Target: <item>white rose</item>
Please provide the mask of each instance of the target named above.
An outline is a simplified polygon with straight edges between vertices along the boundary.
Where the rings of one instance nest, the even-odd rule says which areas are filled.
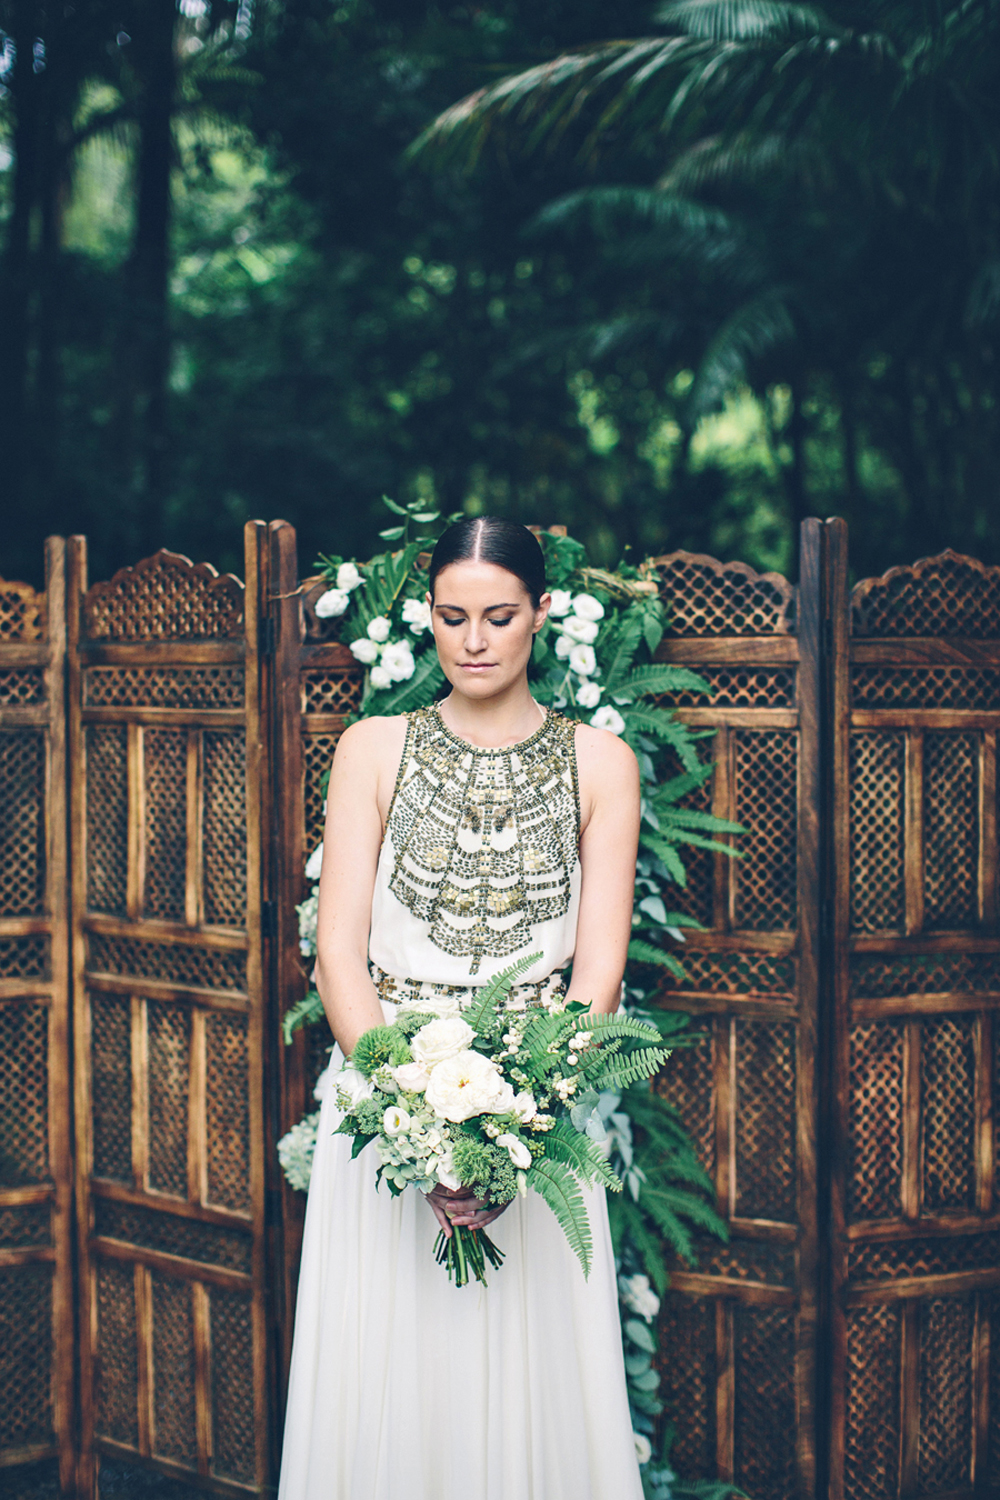
[[[438,1017],[450,1017],[461,1016],[461,1006],[457,997],[434,994],[429,995],[422,995],[413,1000],[407,999],[404,1009],[409,1012],[432,1015]]]
[[[351,642],[349,648],[356,659],[365,665],[369,665],[376,661],[378,654],[378,647],[374,641],[363,637]]]
[[[429,1071],[441,1062],[467,1050],[475,1036],[473,1029],[461,1017],[435,1019],[416,1032],[411,1039],[411,1050],[415,1060]]]
[[[639,1465],[644,1465],[649,1461],[652,1455],[652,1448],[649,1439],[643,1434],[633,1432],[636,1456]]]
[[[406,1132],[410,1125],[410,1116],[405,1110],[398,1106],[394,1105],[388,1107],[384,1112],[382,1124],[383,1131],[390,1137],[395,1137]]]
[[[514,1098],[513,1112],[521,1124],[529,1123],[535,1116],[537,1112],[537,1104],[531,1093],[523,1090]]]
[[[573,641],[589,645],[593,643],[599,632],[599,626],[594,622],[574,616],[571,616],[564,621],[562,628],[563,634]]]
[[[337,589],[348,593],[363,582],[363,577],[354,562],[344,562],[338,568],[336,580]]]
[[[590,645],[578,644],[573,646],[569,654],[569,663],[571,670],[581,676],[589,676],[597,670],[597,663],[595,653]]]
[[[441,1155],[435,1170],[435,1174],[439,1183],[449,1189],[456,1190],[462,1186],[461,1180],[454,1171],[451,1149],[450,1148]]]
[[[380,666],[389,673],[390,678],[394,681],[403,681],[408,679],[413,675],[415,668],[415,661],[409,646],[403,641],[391,643],[385,646],[380,659]]]
[[[372,687],[378,690],[382,690],[391,686],[393,679],[390,672],[380,663],[373,666],[370,673],[370,679]]]
[[[479,1114],[503,1114],[512,1111],[515,1096],[513,1090],[494,1063],[479,1053],[469,1050],[441,1062],[433,1069],[426,1093],[427,1103],[437,1114],[455,1124]]]
[[[601,687],[593,681],[584,681],[576,691],[576,701],[579,706],[585,708],[595,708],[599,702],[601,695]]]
[[[365,1075],[346,1062],[341,1069],[332,1079],[336,1092],[337,1101],[342,1109],[353,1110],[360,1101],[373,1097],[374,1085]]]
[[[431,627],[431,608],[427,600],[407,599],[402,606],[402,619],[404,623],[408,624],[414,634],[419,634],[424,630]]]
[[[621,735],[625,727],[625,722],[622,716],[616,709],[609,705],[605,705],[597,709],[589,722],[595,727],[607,730],[617,735]]]
[[[417,1062],[410,1062],[393,1068],[392,1073],[395,1080],[401,1089],[409,1093],[419,1093],[425,1090],[429,1081],[429,1072]]]
[[[564,659],[568,657],[573,646],[573,644],[568,637],[561,633],[557,637],[555,645],[555,653],[557,657]]]
[[[575,615],[582,620],[590,622],[600,621],[604,616],[605,612],[604,607],[597,598],[587,593],[576,595],[572,602],[572,608]],[[338,586],[340,586],[338,574]]]
[[[379,616],[372,620],[367,627],[367,635],[370,640],[381,644],[387,641],[391,632],[391,624],[388,618],[384,616]]]
[[[572,596],[569,590],[556,589],[551,591],[550,614],[554,617],[561,617],[568,614],[572,606]]]
[[[504,1133],[497,1137],[495,1145],[506,1148],[514,1166],[521,1170],[525,1170],[531,1166],[532,1158],[531,1153],[527,1145],[516,1136],[510,1133]]]
[[[324,846],[322,840],[307,861],[305,868],[305,878],[310,881],[316,881],[320,878],[322,867]]]
[[[341,616],[348,607],[350,600],[347,592],[338,588],[325,591],[315,603],[314,610],[317,618],[327,618]]]
[[[650,1321],[659,1313],[660,1299],[651,1286],[648,1276],[638,1273],[633,1275],[619,1277],[619,1288],[621,1296],[627,1307],[645,1320]]]

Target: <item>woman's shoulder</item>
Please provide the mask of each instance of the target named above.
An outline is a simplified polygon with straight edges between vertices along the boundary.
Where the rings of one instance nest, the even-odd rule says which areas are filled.
[[[593,813],[603,807],[621,809],[624,799],[637,801],[639,796],[639,769],[636,757],[630,747],[612,731],[577,723],[574,740],[583,827],[588,824]]]
[[[581,770],[586,766],[594,768],[598,773],[615,772],[622,774],[631,774],[633,769],[637,771],[638,764],[633,751],[618,735],[609,730],[576,722],[574,740],[578,764]]]
[[[408,719],[405,714],[386,716],[371,716],[358,720],[343,731],[337,745],[337,756],[342,760],[371,762],[395,754],[397,761],[402,752],[406,737]]]

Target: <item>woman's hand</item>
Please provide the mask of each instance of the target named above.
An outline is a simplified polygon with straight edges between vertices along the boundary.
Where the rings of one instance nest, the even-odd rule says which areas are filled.
[[[450,1239],[453,1226],[469,1227],[476,1230],[485,1228],[499,1217],[509,1205],[505,1204],[489,1208],[476,1198],[470,1188],[449,1189],[439,1184],[426,1197],[446,1237]]]

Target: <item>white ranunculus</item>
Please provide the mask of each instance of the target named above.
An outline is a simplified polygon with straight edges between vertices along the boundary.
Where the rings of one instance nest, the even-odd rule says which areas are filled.
[[[525,1124],[530,1122],[537,1113],[537,1104],[532,1094],[526,1090],[516,1094],[512,1111],[520,1123]]]
[[[475,1036],[474,1030],[460,1017],[434,1019],[418,1030],[411,1039],[411,1050],[415,1060],[429,1071],[438,1064],[467,1050]]]
[[[433,1069],[426,1093],[427,1104],[440,1116],[457,1124],[478,1114],[505,1114],[513,1110],[514,1091],[494,1063],[478,1052],[467,1050],[440,1063]]]
[[[573,644],[568,637],[561,633],[556,638],[555,649],[555,653],[557,657],[564,659],[568,657],[573,647]]]
[[[321,875],[324,846],[322,840],[307,860],[305,868],[305,878],[310,881],[318,881]]]
[[[512,1133],[504,1133],[497,1137],[496,1145],[506,1149],[514,1166],[521,1170],[526,1170],[531,1166],[532,1158],[531,1153],[527,1145]]]
[[[382,1127],[385,1133],[392,1138],[405,1133],[410,1128],[410,1116],[407,1111],[396,1105],[392,1105],[386,1109],[383,1116]]]
[[[580,619],[590,622],[599,622],[604,616],[605,612],[604,607],[596,597],[585,592],[576,596],[572,602],[573,613]]]
[[[381,653],[380,664],[389,674],[393,681],[406,681],[413,675],[415,668],[414,657],[407,643],[403,641],[388,643]]]
[[[397,1066],[392,1069],[393,1076],[400,1088],[409,1093],[419,1093],[425,1090],[429,1081],[429,1072],[417,1062],[412,1062]]]
[[[376,661],[378,656],[378,647],[375,641],[362,637],[350,643],[349,648],[356,659],[366,665],[370,665]]]
[[[636,1456],[639,1466],[648,1463],[652,1455],[652,1447],[649,1438],[643,1434],[633,1432]]]
[[[374,1092],[374,1084],[360,1071],[346,1062],[338,1073],[333,1076],[332,1083],[335,1088],[337,1100],[342,1108],[353,1109],[359,1102],[372,1096]]]
[[[599,702],[601,695],[601,688],[595,681],[584,681],[576,691],[576,703],[583,708],[595,708]]]
[[[659,1313],[660,1299],[652,1287],[648,1276],[639,1273],[629,1276],[619,1276],[619,1288],[622,1299],[630,1310],[647,1321],[652,1320]]]
[[[372,687],[378,690],[382,690],[388,688],[393,683],[393,678],[388,669],[379,663],[371,667],[370,678]]]
[[[391,624],[388,618],[384,616],[379,616],[372,620],[367,627],[367,634],[370,640],[381,644],[387,641],[391,632]]]
[[[621,735],[625,728],[625,722],[621,714],[612,705],[605,705],[597,709],[589,722],[595,727],[607,730],[617,735]]]
[[[591,676],[597,669],[597,661],[592,646],[584,644],[576,644],[571,649],[568,659],[571,670],[581,676]]]
[[[554,617],[561,617],[568,614],[572,606],[572,596],[569,590],[553,589],[551,594],[550,614]]]
[[[350,603],[349,594],[345,591],[338,588],[328,590],[321,595],[316,602],[314,608],[315,613],[318,618],[328,618],[340,616],[344,613]]]
[[[338,568],[336,580],[337,589],[348,593],[363,582],[363,577],[354,562],[347,561],[341,564]]]
[[[573,641],[589,645],[593,643],[597,637],[600,627],[594,622],[575,616],[570,616],[563,622],[562,629],[563,633]]]
[[[402,606],[402,621],[409,625],[412,632],[418,634],[431,627],[431,606],[426,600],[412,599],[406,599]]]
[[[451,1151],[449,1147],[441,1156],[436,1167],[435,1174],[439,1183],[445,1187],[455,1191],[463,1185],[454,1170]]]

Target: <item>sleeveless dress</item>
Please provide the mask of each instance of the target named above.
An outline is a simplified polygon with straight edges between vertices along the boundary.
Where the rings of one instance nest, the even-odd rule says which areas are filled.
[[[595,1253],[588,1281],[547,1204],[534,1192],[516,1199],[488,1231],[507,1258],[487,1284],[456,1288],[432,1256],[438,1223],[417,1189],[395,1197],[376,1189],[374,1153],[367,1147],[351,1162],[349,1139],[332,1134],[340,1118],[330,1089],[324,1091],[306,1216],[278,1500],[642,1500],[627,1400],[613,1257],[603,1187],[586,1193]],[[573,956],[580,893],[579,814],[573,723],[550,711],[539,731],[509,750],[482,750],[453,735],[434,707],[409,714],[407,736],[377,870],[369,951],[371,971],[388,1019],[400,1001],[464,1003],[490,977],[529,953],[543,954],[511,992],[509,1005],[522,1009],[566,988],[561,971]],[[335,1047],[330,1071],[343,1061]]]

